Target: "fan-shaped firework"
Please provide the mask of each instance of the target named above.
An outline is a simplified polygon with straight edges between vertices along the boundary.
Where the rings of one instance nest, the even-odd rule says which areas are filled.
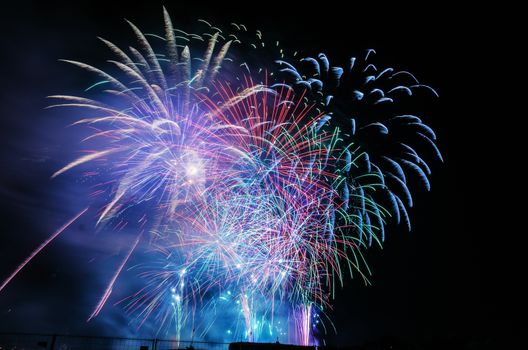
[[[368,50],[363,58],[352,57],[344,67],[332,66],[326,55],[321,52],[316,58],[308,57],[290,63],[284,60],[276,60],[279,67],[280,77],[298,90],[309,92],[309,102],[317,101],[319,109],[326,113],[329,128],[338,126],[342,130],[343,142],[346,145],[353,143],[364,152],[361,161],[361,170],[378,174],[378,179],[383,179],[383,200],[379,195],[361,193],[368,198],[376,197],[387,202],[391,213],[395,216],[397,222],[403,221],[410,231],[411,226],[407,208],[414,206],[406,175],[416,176],[423,184],[426,189],[430,190],[429,176],[431,172],[423,157],[415,148],[422,146],[427,154],[432,153],[442,161],[442,157],[435,143],[436,137],[435,132],[417,116],[408,114],[409,102],[422,90],[434,97],[438,94],[431,87],[419,83],[414,75],[406,71],[396,71],[392,68],[378,69],[369,59],[376,51]],[[353,175],[352,181],[366,182]],[[384,225],[378,225],[382,230]]]
[[[118,59],[109,61],[116,69],[112,74],[84,63],[66,60],[99,76],[101,80],[89,89],[99,91],[96,98],[60,95],[50,96],[61,101],[57,106],[82,108],[89,115],[75,123],[89,126],[94,132],[83,140],[94,147],[91,151],[57,171],[52,178],[80,165],[97,163],[114,180],[102,184],[96,194],[112,194],[98,214],[97,226],[127,219],[132,209],[141,211],[141,228],[150,232],[150,243],[157,257],[142,266],[146,286],[125,300],[126,309],[141,322],[153,317],[162,325],[174,325],[176,339],[196,330],[203,336],[214,326],[219,300],[230,301],[235,314],[227,331],[235,339],[264,340],[287,336],[289,341],[305,344],[310,343],[313,318],[329,307],[336,284],[343,285],[343,272],[357,273],[367,281],[368,269],[361,250],[374,241],[383,241],[386,219],[391,213],[409,223],[406,206],[413,205],[404,172],[411,169],[429,189],[429,168],[406,138],[415,137],[440,155],[434,143],[435,133],[416,116],[379,114],[379,106],[394,102],[398,94],[410,95],[421,87],[410,73],[387,70],[377,73],[373,65],[352,60],[348,68],[331,67],[325,55],[300,60],[297,68],[287,61],[277,43],[270,52],[277,52],[278,71],[267,71],[276,64],[265,60],[251,67],[251,60],[239,54],[245,44],[258,51],[267,50],[260,32],[256,31],[256,44],[242,42],[243,25],[234,25],[234,34],[227,34],[205,22],[208,31],[202,35],[190,34],[173,28],[169,15],[164,11],[165,37],[154,36],[165,48],[165,54],[157,54],[147,36],[129,21],[140,48],[130,48],[129,53],[101,38]],[[116,272],[90,318],[97,316],[104,306],[121,271],[145,235],[140,234]],[[385,193],[391,206],[388,211],[378,204],[378,192]],[[410,130],[393,139],[388,131],[394,128]],[[229,56],[231,46],[238,47],[237,55]],[[408,87],[399,78],[408,78],[413,81]]]

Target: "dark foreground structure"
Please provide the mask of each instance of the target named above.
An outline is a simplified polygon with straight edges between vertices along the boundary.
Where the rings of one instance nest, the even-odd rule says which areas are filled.
[[[0,333],[0,350],[172,350],[183,349],[206,350],[228,350],[229,343],[211,342],[185,341],[178,341],[162,339],[125,338],[119,337],[84,336],[68,335],[44,334],[13,333]]]
[[[239,342],[231,343],[230,342],[228,350],[314,350],[318,347],[312,346],[300,346],[287,344],[275,343],[261,343]]]
[[[384,337],[361,345],[309,346],[303,346],[275,343],[255,343],[241,342],[229,343],[213,342],[179,341],[163,339],[151,339],[63,335],[16,333],[0,333],[0,350],[460,350],[473,349],[477,350],[498,349],[512,349],[513,340],[506,339],[502,342],[481,339],[441,338],[410,342],[394,337]]]

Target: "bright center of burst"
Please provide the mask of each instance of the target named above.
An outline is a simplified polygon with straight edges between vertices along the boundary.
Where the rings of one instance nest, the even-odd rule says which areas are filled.
[[[197,165],[192,164],[192,165],[187,166],[186,170],[186,174],[188,177],[192,177],[198,174],[199,173],[199,169]]]
[[[201,163],[199,162],[194,162],[186,164],[185,169],[185,173],[187,181],[190,184],[198,183],[202,181],[203,171],[203,167]]]

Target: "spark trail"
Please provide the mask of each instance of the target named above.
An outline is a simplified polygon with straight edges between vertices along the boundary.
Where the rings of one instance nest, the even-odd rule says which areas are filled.
[[[37,255],[49,244],[62,233],[89,209],[89,207],[86,207],[67,222],[54,233],[47,239],[38,246],[14,271],[0,286],[0,291],[2,291],[17,274]]]
[[[90,316],[87,320],[88,322],[99,314],[112,292],[115,283],[127,262],[139,243],[142,236],[142,232],[137,238],[129,251],[115,272],[102,297],[100,301]]]

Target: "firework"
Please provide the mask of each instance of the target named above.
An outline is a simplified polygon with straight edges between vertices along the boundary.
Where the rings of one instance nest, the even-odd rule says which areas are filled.
[[[398,76],[413,77],[408,73],[385,71],[362,78],[375,66],[351,62],[350,70],[330,66],[325,56],[298,60],[299,68],[285,61],[286,55],[277,42],[267,54],[280,60],[268,62],[240,55],[247,46],[258,53],[267,50],[260,32],[247,43],[242,40],[247,28],[233,23],[234,33],[227,33],[201,20],[207,31],[200,35],[174,29],[168,13],[164,10],[165,35],[152,37],[166,50],[157,54],[155,44],[133,24],[129,22],[140,46],[127,52],[105,39],[101,39],[118,59],[110,61],[115,70],[111,73],[81,62],[65,60],[100,77],[89,89],[95,97],[55,95],[50,98],[61,101],[51,107],[74,107],[88,114],[74,124],[87,126],[94,132],[83,140],[89,147],[85,154],[53,173],[52,179],[75,167],[90,167],[89,176],[108,175],[113,180],[101,182],[94,196],[107,200],[97,213],[96,226],[100,228],[129,221],[139,211],[141,232],[114,273],[89,319],[99,316],[131,254],[139,254],[140,241],[148,235],[149,249],[139,275],[145,280],[145,286],[120,302],[140,325],[153,318],[177,340],[196,332],[204,339],[216,327],[225,328],[230,340],[244,338],[251,341],[283,339],[305,345],[313,344],[313,322],[329,308],[335,287],[343,285],[344,274],[359,275],[368,283],[369,270],[362,253],[367,246],[383,242],[387,218],[392,214],[408,223],[407,207],[413,205],[403,168],[413,170],[429,189],[428,166],[406,140],[387,138],[389,128],[408,128],[438,154],[432,130],[417,117],[399,114],[380,121],[372,120],[371,106],[394,102],[396,93],[412,94],[413,89],[431,89],[417,83],[408,87],[397,83]],[[371,147],[381,137],[388,146],[398,145],[395,154]],[[389,198],[389,210],[378,203],[378,191]],[[386,93],[376,86],[386,79],[394,84]],[[35,253],[0,287],[4,287]],[[39,247],[38,252],[65,228]],[[342,104],[352,94],[351,106]],[[343,116],[362,112],[352,119]]]
[[[378,175],[377,180],[382,180],[383,184],[380,193],[362,193],[366,198],[379,200],[385,203],[398,224],[402,221],[410,231],[411,227],[408,210],[413,204],[408,177],[415,178],[429,191],[431,171],[423,154],[432,155],[443,161],[441,153],[435,143],[436,134],[421,118],[408,112],[415,110],[416,100],[423,98],[424,93],[438,98],[436,91],[428,85],[421,84],[415,76],[407,71],[399,71],[389,67],[378,69],[373,62],[374,50],[369,50],[361,57],[352,57],[344,66],[333,66],[325,54],[321,53],[316,57],[306,57],[301,59],[277,60],[280,79],[287,82],[296,89],[308,93],[310,101],[317,102],[318,107],[328,115],[330,127],[341,127],[344,145],[354,144],[358,152],[365,151],[357,162],[362,173],[353,175],[351,181],[358,182],[366,187],[371,179],[363,176],[366,171]],[[379,216],[368,214],[363,217],[370,222],[372,218],[379,222]],[[384,237],[383,225],[378,225],[382,238]]]

